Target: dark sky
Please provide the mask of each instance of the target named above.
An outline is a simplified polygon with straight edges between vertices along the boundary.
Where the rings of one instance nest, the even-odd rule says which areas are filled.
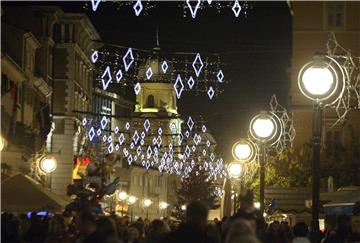
[[[178,106],[182,115],[201,115],[206,119],[208,126],[218,143],[219,150],[225,159],[231,159],[231,146],[241,135],[245,135],[251,117],[260,110],[268,108],[268,102],[272,94],[276,94],[282,104],[286,106],[288,91],[290,83],[287,71],[290,66],[291,48],[291,16],[286,2],[272,2],[262,1],[253,3],[253,8],[248,12],[247,17],[236,18],[230,8],[224,9],[218,14],[214,8],[206,8],[199,11],[196,19],[192,19],[190,15],[184,19],[182,11],[175,2],[160,2],[145,16],[136,17],[131,6],[125,6],[118,10],[110,3],[101,3],[97,11],[83,10],[84,2],[61,2],[60,6],[67,12],[86,12],[104,41],[136,48],[152,48],[155,44],[155,30],[158,25],[160,29],[160,47],[166,51],[213,52],[221,53],[221,60],[227,64],[224,72],[226,80],[231,82],[226,84],[224,94],[211,101],[205,96],[184,95],[179,102]],[[60,5],[59,2],[42,3],[38,2],[34,4],[47,5],[45,4]]]

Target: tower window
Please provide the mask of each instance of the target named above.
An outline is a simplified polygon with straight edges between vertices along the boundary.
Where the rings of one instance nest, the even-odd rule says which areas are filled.
[[[155,107],[154,102],[155,104],[154,100],[154,96],[153,95],[149,95],[147,98],[146,107],[149,108],[154,108]]]

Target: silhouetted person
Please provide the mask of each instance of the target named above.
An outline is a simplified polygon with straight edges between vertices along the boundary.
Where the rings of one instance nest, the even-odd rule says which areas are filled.
[[[308,236],[309,233],[308,228],[306,224],[302,222],[296,223],[293,230],[294,237],[292,241],[292,243],[310,243],[310,239],[309,241]]]
[[[207,234],[206,230],[208,213],[208,207],[203,203],[199,201],[193,201],[187,206],[186,211],[186,223],[182,225],[175,231],[170,234],[166,238],[164,242],[173,243],[215,243],[218,241]]]

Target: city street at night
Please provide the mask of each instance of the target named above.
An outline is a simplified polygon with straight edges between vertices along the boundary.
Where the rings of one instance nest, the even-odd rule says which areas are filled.
[[[144,0],[29,1],[3,0],[1,4],[1,128],[0,140],[1,180],[1,242],[8,243],[360,243],[360,1],[240,1],[198,0],[166,1]]]

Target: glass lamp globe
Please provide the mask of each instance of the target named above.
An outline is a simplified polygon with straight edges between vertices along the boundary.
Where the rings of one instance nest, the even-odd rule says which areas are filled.
[[[55,158],[51,156],[47,156],[41,160],[39,166],[41,171],[45,173],[50,173],[54,171],[57,167],[57,162]]]
[[[186,209],[186,205],[182,205],[181,208],[181,210],[185,211]]]
[[[242,171],[242,167],[241,167],[240,163],[234,163],[234,162],[230,164],[229,167],[229,173],[231,177],[239,177]]]
[[[168,203],[164,202],[160,202],[159,206],[161,210],[162,209],[166,209],[168,207]]]
[[[126,199],[128,196],[126,192],[122,191],[119,191],[121,192],[118,192],[117,196],[118,200],[122,201]]]
[[[252,149],[249,144],[245,143],[239,143],[234,146],[234,156],[239,160],[247,160],[251,156],[252,150]]]
[[[145,199],[144,202],[143,202],[145,207],[149,207],[152,203],[153,202],[149,199]]]
[[[135,196],[129,196],[128,199],[128,203],[130,204],[134,204],[136,201],[137,200]]]
[[[325,67],[309,67],[309,68],[305,70],[302,77],[302,81],[305,88],[309,93],[313,95],[318,96],[324,95],[329,92],[332,87],[334,82],[334,78],[333,75],[329,69]]]
[[[270,118],[266,117],[258,117],[254,122],[252,126],[252,128],[256,136],[261,139],[265,139],[270,137],[274,134],[275,126],[274,122]]]

